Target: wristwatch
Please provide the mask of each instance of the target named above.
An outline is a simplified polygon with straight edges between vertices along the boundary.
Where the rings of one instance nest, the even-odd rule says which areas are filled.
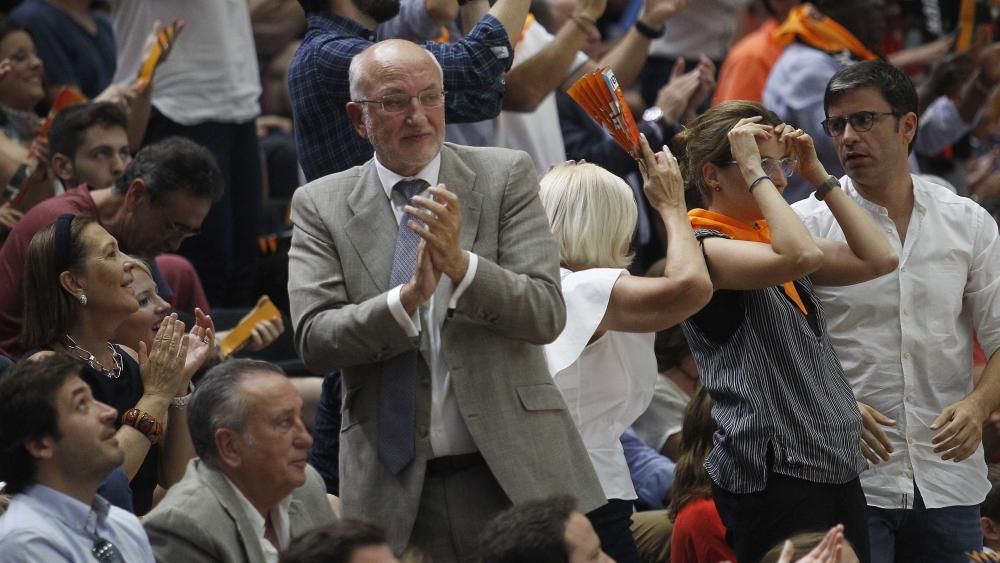
[[[815,194],[816,200],[823,201],[827,195],[833,188],[840,187],[840,182],[834,175],[830,175],[823,183],[816,187]]]

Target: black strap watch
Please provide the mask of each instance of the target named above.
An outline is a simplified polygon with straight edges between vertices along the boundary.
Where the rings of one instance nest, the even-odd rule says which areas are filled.
[[[815,193],[816,200],[823,201],[829,192],[834,188],[840,187],[840,182],[834,175],[830,175],[825,181],[816,188]]]

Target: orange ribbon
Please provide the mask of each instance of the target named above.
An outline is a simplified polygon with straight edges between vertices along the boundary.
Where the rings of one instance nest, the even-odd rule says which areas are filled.
[[[847,50],[857,57],[863,60],[876,60],[881,58],[866,47],[851,33],[837,22],[821,13],[810,4],[806,3],[793,8],[789,15],[780,27],[774,32],[773,39],[782,46],[786,46],[797,38],[811,46],[829,53],[841,52]],[[871,17],[881,17],[881,14],[872,14]]]
[[[689,219],[693,228],[698,229],[710,229],[719,231],[736,240],[766,243],[771,243],[769,227],[766,220],[756,221],[751,225],[725,215],[699,208],[688,211]],[[783,284],[783,288],[786,295],[805,316],[809,314],[792,280]]]

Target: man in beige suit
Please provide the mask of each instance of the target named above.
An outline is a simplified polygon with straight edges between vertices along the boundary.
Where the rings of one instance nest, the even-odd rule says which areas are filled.
[[[558,251],[538,198],[534,167],[525,153],[444,144],[443,82],[439,65],[424,49],[403,40],[389,40],[370,47],[352,60],[349,114],[358,133],[373,144],[376,158],[360,166],[320,179],[298,189],[292,201],[294,229],[290,258],[289,287],[296,345],[305,363],[315,371],[342,370],[344,392],[340,457],[341,494],[345,517],[363,519],[385,527],[396,552],[411,544],[426,550],[436,563],[472,560],[478,534],[491,516],[514,503],[559,493],[575,495],[585,512],[606,502],[580,439],[537,346],[552,341],[564,326],[565,310],[559,287]]]
[[[305,462],[311,439],[302,421],[302,398],[278,367],[262,361],[242,359],[224,362],[207,372],[189,404],[188,426],[198,458],[191,461],[182,480],[170,488],[162,501],[142,521],[157,561],[195,563],[277,563],[279,551],[288,547],[292,539],[317,527],[333,523],[335,517],[319,474]]]

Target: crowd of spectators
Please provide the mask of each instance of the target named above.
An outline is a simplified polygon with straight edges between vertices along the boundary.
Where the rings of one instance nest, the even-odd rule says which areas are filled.
[[[7,0],[0,13],[0,561],[448,562],[881,562],[994,560],[1000,545],[1000,8],[998,0],[142,0]],[[636,146],[626,150],[569,93],[579,78],[610,69],[636,124]]]

